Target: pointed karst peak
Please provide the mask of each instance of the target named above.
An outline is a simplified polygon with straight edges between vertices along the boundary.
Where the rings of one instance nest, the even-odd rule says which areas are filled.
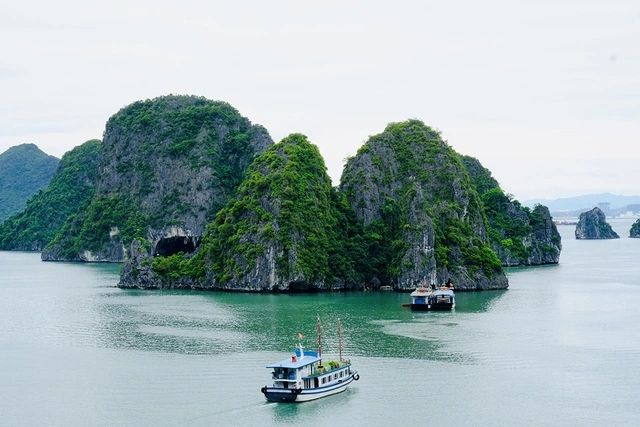
[[[589,211],[581,213],[576,227],[575,234],[576,239],[614,239],[619,238],[619,235],[614,231],[609,223],[607,223],[605,213],[597,207],[595,207]]]
[[[236,195],[217,215],[210,234],[204,238],[203,243],[209,263],[213,268],[209,277],[213,288],[262,291],[277,290],[325,289],[336,281],[331,268],[330,255],[335,245],[333,231],[336,221],[332,199],[333,191],[324,161],[317,147],[309,142],[306,136],[298,133],[286,137],[255,159]]]

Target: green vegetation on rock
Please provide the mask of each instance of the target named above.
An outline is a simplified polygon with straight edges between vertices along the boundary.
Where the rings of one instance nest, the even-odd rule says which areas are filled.
[[[344,251],[337,241],[340,237],[337,232],[335,212],[338,208],[332,205],[334,195],[324,162],[316,146],[309,143],[304,135],[292,134],[258,157],[251,166],[238,190],[237,197],[218,213],[203,242],[205,257],[211,264],[215,282],[223,285],[233,280],[239,280],[256,268],[258,260],[264,260],[268,249],[271,263],[278,278],[284,281],[295,281],[307,283],[322,282],[332,277],[334,273],[329,266],[333,263],[341,267],[337,273],[347,275],[345,260],[330,260],[332,256]]]
[[[530,209],[526,207],[522,207],[517,201],[513,201],[507,197],[499,187],[486,191],[481,197],[484,205],[485,212],[489,221],[488,235],[491,240],[498,243],[505,248],[508,248],[513,256],[525,265],[530,253],[530,248],[524,246],[523,240],[526,236],[530,235],[533,229],[529,222]],[[524,215],[510,215],[508,208],[513,203]]]
[[[510,195],[504,193],[497,182],[491,175],[490,171],[483,167],[477,159],[467,156],[463,156],[462,160],[480,196],[487,219],[487,234],[492,248],[504,265],[527,265],[549,263],[558,263],[561,246],[561,239],[546,207],[537,204],[532,210],[522,205]]]
[[[459,155],[441,138],[439,133],[417,120],[409,120],[405,122],[389,124],[383,133],[371,137],[353,158],[349,159],[342,176],[341,187],[364,227],[363,243],[371,261],[366,270],[366,280],[378,279],[381,283],[408,288],[425,277],[433,280],[446,274],[467,278],[480,272],[489,279],[503,274],[500,261],[484,239],[485,221],[480,200]]]

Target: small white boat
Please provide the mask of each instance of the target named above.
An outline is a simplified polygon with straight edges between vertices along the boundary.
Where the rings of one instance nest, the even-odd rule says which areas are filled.
[[[342,358],[340,328],[339,320],[338,326],[340,345],[340,355],[339,360],[323,361],[320,344],[320,322],[318,318],[318,351],[304,350],[300,342],[291,357],[267,366],[268,369],[272,369],[271,375],[274,381],[272,386],[265,386],[260,389],[267,400],[277,402],[304,402],[335,394],[344,391],[349,384],[360,379],[357,371],[353,370],[350,360]]]

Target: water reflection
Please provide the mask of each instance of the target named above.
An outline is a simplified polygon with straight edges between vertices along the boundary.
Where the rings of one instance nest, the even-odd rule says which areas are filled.
[[[456,303],[455,312],[464,313],[474,313],[485,312],[489,310],[499,302],[509,291],[507,290],[487,290],[489,291],[473,292],[457,292],[455,297],[456,299]]]
[[[339,410],[341,411],[350,405],[350,401],[357,395],[359,389],[351,387],[340,393],[300,404],[290,403],[265,403],[272,411],[272,421],[274,425],[291,425],[292,421],[304,423],[306,420],[311,425],[317,424],[319,420],[325,419],[334,411]]]
[[[246,335],[234,327],[236,316],[225,307],[213,305],[199,294],[190,292],[138,291],[120,290],[119,295],[96,300],[95,309],[101,320],[101,329],[99,335],[104,346],[112,348],[122,348],[186,354],[218,354],[243,350]]]
[[[409,296],[401,293],[334,293],[307,295],[222,293],[210,292],[117,290],[94,297],[95,308],[100,317],[98,338],[103,346],[109,347],[186,354],[221,354],[249,351],[267,351],[287,355],[298,342],[298,334],[302,333],[304,348],[317,348],[317,317],[321,318],[323,354],[338,355],[337,320],[342,323],[342,349],[344,357],[370,356],[455,361],[459,363],[473,363],[473,357],[449,350],[449,341],[465,328],[464,318],[471,313],[483,313],[497,306],[507,291],[489,291],[473,293],[458,293],[455,310],[448,312],[413,312],[401,306]]]

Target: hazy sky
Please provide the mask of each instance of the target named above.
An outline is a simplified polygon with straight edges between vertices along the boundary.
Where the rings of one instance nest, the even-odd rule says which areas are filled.
[[[345,157],[353,155],[369,136],[382,132],[388,123],[417,118],[438,129],[456,152],[477,157],[505,189],[518,199],[567,197],[581,194],[607,192],[628,195],[640,195],[640,33],[640,1],[564,1],[372,1],[326,0],[315,5],[302,1],[148,1],[4,1],[0,11],[0,151],[28,141],[57,157],[90,138],[101,138],[107,118],[131,102],[169,94],[192,94],[230,103],[253,122],[264,125],[276,142],[292,132],[304,133],[321,151],[335,185],[339,181]]]

